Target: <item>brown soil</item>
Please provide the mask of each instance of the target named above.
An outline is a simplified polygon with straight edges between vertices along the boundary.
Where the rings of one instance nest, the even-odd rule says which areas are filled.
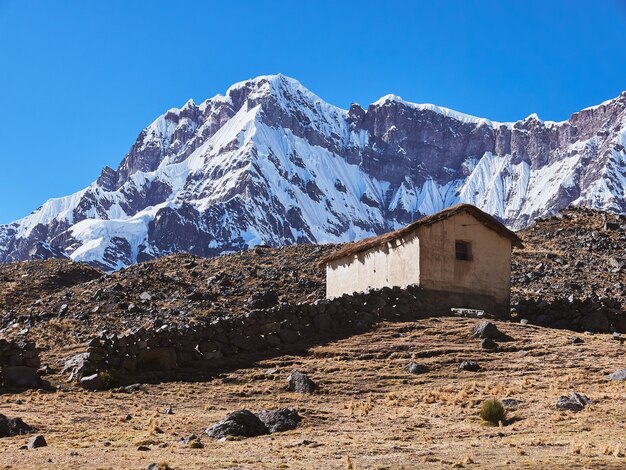
[[[143,386],[146,390],[129,394],[84,391],[71,388],[56,393],[30,392],[0,396],[0,414],[21,417],[45,436],[49,447],[32,450],[17,450],[29,437],[3,438],[0,443],[0,467],[18,469],[58,468],[144,469],[150,463],[165,462],[175,469],[285,469],[518,468],[537,469],[590,468],[617,469],[626,467],[626,383],[605,380],[603,375],[624,366],[624,347],[606,335],[579,335],[585,343],[573,345],[569,339],[571,332],[498,322],[498,327],[514,339],[501,345],[498,352],[485,352],[470,335],[475,319],[443,318],[404,323],[383,323],[371,332],[308,347],[303,351],[291,350],[276,358],[248,357],[248,367],[207,371],[208,377]],[[203,430],[232,411],[243,408],[255,411],[294,406],[304,418],[298,430],[244,440],[214,441],[203,434]],[[481,401],[490,398],[516,398],[521,404],[508,411],[508,420],[501,427],[484,424],[478,417]],[[295,368],[306,372],[321,385],[319,394],[303,395],[285,391],[286,376]],[[578,413],[556,411],[555,402],[558,396],[575,391],[585,393],[594,403]],[[185,448],[176,441],[192,433],[199,435],[204,449]],[[424,375],[411,375],[403,369],[410,359],[426,365],[431,370]],[[484,370],[475,373],[458,370],[459,362],[466,359],[478,361]],[[145,445],[151,450],[137,451],[138,445]],[[171,404],[173,415],[162,413]],[[133,416],[130,421],[122,420],[127,413]],[[47,354],[43,362],[54,361]]]

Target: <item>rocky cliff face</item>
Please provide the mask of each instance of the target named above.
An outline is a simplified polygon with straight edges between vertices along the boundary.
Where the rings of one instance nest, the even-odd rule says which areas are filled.
[[[498,217],[513,229],[527,226],[535,217],[549,215],[571,204],[626,213],[626,94],[575,114],[565,122],[544,122],[534,115],[515,123],[496,123],[432,105],[416,105],[389,94],[364,109],[355,104],[345,111],[325,102],[292,79],[280,75],[261,77],[234,85],[223,96],[218,95],[196,106],[191,100],[180,109],[171,109],[143,130],[117,169],[105,168],[95,183],[73,195],[48,201],[29,216],[0,228],[0,262],[65,256],[110,270],[169,253],[183,251],[207,257],[264,243],[275,246],[297,243],[343,242],[387,231],[458,202],[469,202]]]

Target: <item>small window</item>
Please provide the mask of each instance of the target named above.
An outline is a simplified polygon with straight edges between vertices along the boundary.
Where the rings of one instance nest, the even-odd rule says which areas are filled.
[[[455,243],[455,251],[457,260],[469,261],[472,259],[471,252],[471,242],[457,240]]]

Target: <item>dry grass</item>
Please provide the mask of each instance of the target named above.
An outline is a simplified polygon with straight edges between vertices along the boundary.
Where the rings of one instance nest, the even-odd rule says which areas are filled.
[[[382,325],[374,331],[312,348],[307,355],[287,355],[261,361],[252,367],[221,374],[204,382],[176,382],[145,386],[146,391],[132,394],[93,393],[74,389],[52,394],[33,392],[0,396],[0,413],[22,417],[46,436],[48,447],[30,451],[17,450],[28,437],[5,438],[0,441],[0,468],[26,469],[45,468],[144,468],[151,463],[167,462],[170,468],[306,469],[491,468],[626,468],[626,384],[606,381],[603,376],[622,365],[625,349],[607,335],[583,336],[585,343],[573,346],[567,339],[571,332],[500,323],[498,327],[516,339],[498,352],[484,352],[470,335],[473,320],[448,318]],[[244,408],[254,411],[288,406],[297,408],[304,419],[298,430],[243,440],[214,441],[203,435],[204,429],[234,410]],[[518,408],[507,410],[507,426],[485,426],[478,413],[484,400],[495,397],[519,399]],[[295,368],[308,372],[322,386],[318,394],[302,395],[284,390],[286,376]],[[579,413],[557,412],[554,405],[557,396],[575,391],[587,394],[595,403]],[[413,376],[403,369],[410,359],[425,363],[431,372]],[[474,373],[458,370],[458,363],[464,359],[480,361],[484,371]],[[180,446],[179,439],[193,433],[199,435],[204,448]],[[279,378],[264,372],[272,367],[279,369]],[[175,414],[162,413],[169,404]],[[150,451],[138,451],[140,445],[149,447]]]

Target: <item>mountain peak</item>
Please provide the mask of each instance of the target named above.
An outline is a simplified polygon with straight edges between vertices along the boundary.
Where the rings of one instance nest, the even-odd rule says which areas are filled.
[[[234,84],[226,90],[225,97],[229,97],[238,96],[243,93],[250,99],[254,99],[270,95],[281,96],[286,93],[294,94],[298,92],[314,95],[297,80],[282,74],[275,74],[273,75],[263,75],[248,79]]]
[[[626,150],[626,132],[621,125],[623,102],[596,112],[588,112],[556,126],[536,125],[532,116],[513,124],[501,124],[431,104],[416,104],[388,94],[365,109],[353,103],[347,111],[325,102],[293,78],[280,74],[259,76],[238,83],[198,106],[190,99],[182,108],[169,110],[142,131],[117,169],[105,168],[96,182],[73,195],[46,202],[30,216],[0,228],[0,262],[60,254],[110,270],[176,251],[185,251],[205,257],[240,250],[259,244],[277,245],[350,241],[394,229],[456,203],[471,203],[499,218],[511,227],[521,228],[572,203],[617,212],[626,212]]]

